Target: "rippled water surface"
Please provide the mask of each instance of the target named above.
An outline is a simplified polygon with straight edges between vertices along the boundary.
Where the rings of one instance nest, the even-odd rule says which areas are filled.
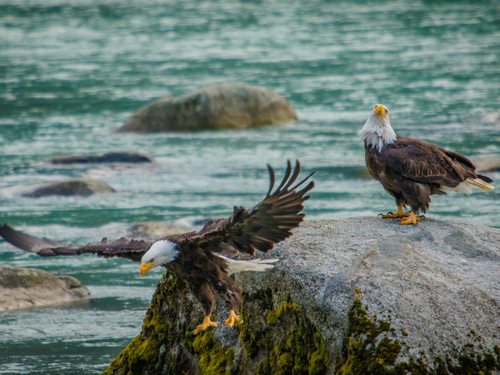
[[[0,219],[35,235],[82,243],[122,235],[130,224],[150,220],[189,224],[199,218],[227,215],[235,204],[247,206],[257,203],[268,189],[266,163],[271,163],[282,174],[286,159],[300,158],[306,172],[316,170],[316,187],[306,208],[307,219],[330,219],[375,214],[396,208],[379,183],[366,177],[363,148],[354,134],[361,128],[373,104],[383,102],[391,111],[392,124],[398,134],[425,139],[468,156],[500,156],[499,126],[480,122],[480,117],[500,109],[500,3],[496,1],[300,1],[116,1],[0,0]],[[73,275],[91,288],[94,300],[52,308],[0,314],[0,374],[23,373],[95,374],[102,370],[140,330],[141,323],[161,271],[141,279],[136,265],[123,260],[103,260],[89,256],[67,259],[44,259],[18,251],[1,241],[0,258],[1,265],[37,267],[59,274]],[[299,121],[255,130],[149,134],[118,134],[113,132],[137,109],[157,97],[185,94],[206,84],[241,81],[273,89],[288,98],[298,113]],[[453,194],[433,199],[430,217],[500,227],[499,192],[477,192],[469,197]],[[98,178],[110,184],[118,193],[87,198],[24,198],[20,195],[39,183],[62,180],[69,176]],[[110,151],[131,151],[149,154],[157,162],[149,167],[102,166],[54,167],[45,161],[59,155],[103,153]],[[489,173],[498,181],[500,172]]]

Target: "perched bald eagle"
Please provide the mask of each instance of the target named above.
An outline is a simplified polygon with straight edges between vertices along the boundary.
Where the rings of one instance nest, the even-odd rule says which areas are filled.
[[[297,161],[294,173],[289,161],[284,177],[278,188],[273,192],[275,175],[272,168],[268,165],[270,176],[270,188],[264,200],[249,210],[235,206],[233,212],[228,218],[209,221],[200,231],[168,236],[157,240],[152,243],[140,240],[122,238],[110,243],[105,237],[101,243],[82,246],[70,245],[45,239],[41,239],[19,232],[6,225],[0,226],[0,235],[8,242],[26,251],[35,252],[41,256],[76,255],[91,253],[108,258],[116,256],[142,262],[139,271],[143,277],[151,268],[163,266],[179,277],[184,279],[203,307],[205,315],[204,322],[195,329],[194,334],[218,324],[209,320],[214,307],[214,291],[226,302],[229,308],[229,317],[224,324],[232,326],[241,319],[234,313],[242,304],[242,294],[229,274],[248,270],[261,271],[272,267],[276,259],[234,260],[222,255],[227,254],[235,255],[240,252],[255,256],[255,249],[266,253],[276,244],[291,236],[291,230],[299,226],[305,215],[300,213],[303,209],[303,203],[310,197],[304,195],[314,187],[314,182],[310,182],[301,190],[297,190],[312,174],[292,187],[300,172],[300,163]]]
[[[389,213],[381,218],[401,218],[400,224],[404,225],[411,224],[417,225],[419,211],[427,212],[431,201],[431,195],[446,195],[445,189],[451,189],[469,194],[472,192],[472,186],[485,190],[494,190],[493,186],[488,183],[494,182],[488,177],[476,174],[475,167],[470,160],[459,154],[442,148],[434,144],[425,141],[398,136],[391,127],[389,119],[389,110],[384,106],[377,103],[363,127],[358,133],[365,146],[365,159],[367,168],[372,177],[381,182],[386,191],[394,197],[398,208],[396,213]],[[407,205],[411,208],[411,212],[403,212]]]

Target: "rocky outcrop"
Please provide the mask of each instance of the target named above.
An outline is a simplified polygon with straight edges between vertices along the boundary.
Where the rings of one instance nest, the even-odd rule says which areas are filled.
[[[63,165],[74,164],[80,164],[113,163],[151,163],[152,161],[150,158],[144,155],[136,153],[122,152],[112,152],[101,155],[82,155],[66,157],[58,157],[49,161],[53,164]]]
[[[116,191],[104,182],[90,179],[86,179],[84,180],[71,180],[49,184],[38,188],[28,193],[22,195],[31,198],[37,198],[54,195],[63,196],[80,196],[87,197],[95,194],[110,193]]]
[[[155,240],[169,235],[176,234],[180,234],[185,233],[190,231],[190,228],[178,225],[167,224],[160,222],[148,221],[131,226],[127,231],[127,237],[138,239],[139,238],[146,240]]]
[[[204,87],[199,90],[180,97],[169,97],[158,100],[140,109],[128,119],[119,131],[147,132],[174,131],[210,130],[217,129],[241,129],[279,123],[297,119],[296,115],[289,102],[281,95],[263,88],[241,83],[228,83]]]
[[[11,310],[60,304],[78,300],[89,297],[90,293],[76,278],[69,276],[55,276],[48,272],[43,270],[27,268],[0,267],[0,311],[4,311]]]
[[[200,306],[193,298],[183,281],[168,273],[163,276],[144,320],[142,331],[110,366],[104,374],[296,374],[496,374],[500,366],[500,229],[425,219],[417,226],[399,226],[396,221],[362,217],[335,221],[307,221],[285,242],[276,246],[267,256],[281,259],[274,269],[263,273],[245,272],[236,275],[236,280],[244,292],[245,301],[240,314],[244,322],[232,329],[220,324],[229,314],[220,302],[213,317],[220,325],[195,336],[189,333],[201,322],[203,314]]]

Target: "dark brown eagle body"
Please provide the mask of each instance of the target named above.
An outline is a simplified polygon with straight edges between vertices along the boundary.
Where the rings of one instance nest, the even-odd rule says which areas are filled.
[[[243,299],[240,291],[229,274],[245,270],[242,264],[253,264],[260,261],[235,261],[223,255],[235,255],[240,252],[254,256],[256,250],[267,252],[277,243],[286,239],[292,234],[291,230],[299,226],[305,215],[300,213],[303,209],[303,203],[310,197],[304,195],[314,187],[314,182],[310,182],[301,190],[297,190],[312,174],[292,187],[300,172],[300,163],[297,161],[293,175],[290,161],[282,182],[274,191],[274,172],[269,165],[270,187],[265,199],[254,207],[247,210],[242,207],[235,207],[233,212],[228,218],[209,221],[199,232],[192,232],[167,236],[151,243],[143,240],[129,240],[124,238],[111,242],[104,238],[101,243],[82,246],[70,245],[45,239],[40,239],[17,231],[6,225],[0,226],[0,234],[5,240],[22,249],[42,256],[75,255],[91,253],[108,258],[115,256],[144,262],[145,254],[157,243],[166,243],[177,252],[174,259],[162,265],[179,277],[185,280],[192,292],[202,304],[206,317],[210,315],[214,307],[214,292],[227,302],[232,314],[241,306]],[[262,266],[259,270],[272,267],[262,259]],[[239,269],[232,270],[233,265]],[[215,325],[208,320],[208,324]]]
[[[421,210],[425,213],[429,207],[432,195],[446,195],[445,188],[454,189],[468,180],[480,179],[487,183],[493,182],[490,178],[476,174],[475,167],[470,160],[457,153],[446,150],[434,144],[420,140],[398,136],[393,144],[384,144],[381,151],[365,142],[365,159],[367,168],[372,177],[381,182],[386,191],[394,197],[398,206],[409,206],[413,212],[417,213]]]

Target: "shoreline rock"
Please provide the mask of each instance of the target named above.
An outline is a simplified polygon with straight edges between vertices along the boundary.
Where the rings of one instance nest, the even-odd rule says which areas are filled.
[[[56,276],[48,272],[39,269],[7,267],[0,267],[0,311],[6,311],[37,307],[56,305],[88,298],[91,293],[76,278],[69,276]]]
[[[73,180],[70,180],[54,183],[39,187],[31,192],[23,194],[24,197],[33,198],[37,198],[54,195],[61,196],[80,196],[87,197],[95,194],[110,193],[116,192],[114,189],[104,182],[98,180],[88,179],[77,179]]]
[[[141,108],[132,115],[118,131],[125,132],[191,131],[202,130],[233,129],[240,129],[270,125],[297,119],[295,112],[288,101],[280,95],[264,88],[241,83],[226,83],[207,86],[183,96],[175,97],[168,97],[157,100]]]
[[[160,282],[144,321],[142,331],[103,374],[116,374],[124,372],[159,374],[188,372],[192,374],[268,374],[272,373],[323,374],[393,374],[427,373],[431,374],[470,373],[494,373],[500,364],[500,229],[426,219],[417,226],[401,226],[395,221],[369,217],[340,220],[305,222],[286,242],[279,244],[265,257],[280,258],[275,269],[262,273],[245,272],[236,275],[236,280],[244,292],[245,302],[240,313],[244,323],[232,329],[221,325],[193,337],[190,333],[202,319],[202,310],[182,281],[167,272]],[[219,300],[213,319],[220,323],[227,317],[227,310]]]

